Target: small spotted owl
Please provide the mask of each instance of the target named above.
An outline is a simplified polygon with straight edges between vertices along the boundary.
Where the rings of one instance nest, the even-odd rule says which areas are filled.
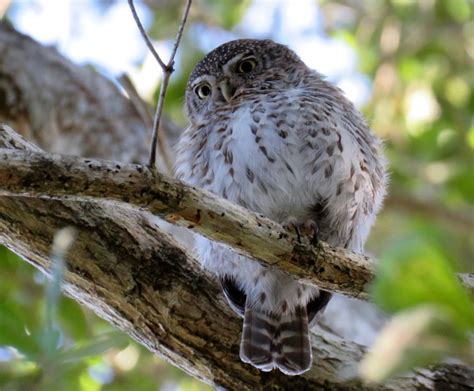
[[[205,189],[283,224],[291,221],[295,229],[313,220],[317,225],[319,238],[330,244],[360,252],[382,202],[386,185],[385,165],[380,142],[371,132],[361,115],[337,87],[330,84],[317,72],[308,68],[292,50],[271,40],[234,40],[216,48],[195,66],[186,88],[186,106],[189,123],[178,144],[176,170],[177,177],[188,183]],[[311,345],[308,331],[330,299],[330,293],[299,283],[287,274],[232,252],[223,246],[198,237],[196,249],[202,264],[219,278],[229,304],[244,320],[240,353],[241,359],[266,372],[276,368],[289,375],[301,374],[309,369],[312,363]]]

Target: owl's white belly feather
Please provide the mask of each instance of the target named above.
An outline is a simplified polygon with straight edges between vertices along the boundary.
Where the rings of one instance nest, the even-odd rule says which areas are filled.
[[[381,162],[371,162],[372,150],[363,151],[360,144],[364,137],[373,137],[344,120],[346,107],[320,103],[312,90],[294,88],[280,91],[272,96],[262,95],[235,105],[233,109],[222,112],[217,111],[213,122],[186,131],[180,142],[177,166],[177,176],[190,184],[203,187],[220,196],[266,216],[281,223],[290,217],[300,220],[312,218],[317,220],[322,238],[333,245],[345,247],[360,251],[380,205],[384,188],[374,188],[374,179],[365,166]],[[260,278],[264,267],[249,259],[230,252],[223,246],[200,239],[197,248],[204,266],[219,275],[232,275],[250,297],[263,290],[272,292],[264,307],[270,311],[279,306],[283,299],[290,304],[304,304],[318,293],[318,288],[302,286],[285,274],[275,270],[264,273],[264,278]],[[305,290],[302,298],[299,290],[300,286]],[[372,138],[375,148],[378,141]]]
[[[302,142],[297,132],[299,120],[297,106],[290,104],[283,108],[285,124],[294,123],[295,129],[276,126],[278,119],[269,117],[272,103],[262,99],[252,105],[246,104],[242,105],[230,115],[225,127],[220,127],[218,121],[208,133],[198,134],[202,141],[193,143],[192,145],[206,145],[194,150],[188,147],[180,152],[177,167],[177,176],[190,184],[203,187],[216,194],[280,222],[291,216],[302,219],[308,215],[308,209],[314,201],[314,195],[309,194],[309,187],[304,184],[303,166],[304,162],[299,152]],[[224,247],[199,236],[196,241],[196,250],[203,266],[220,276],[232,276],[254,304],[269,312],[278,311],[282,302],[288,303],[288,311],[292,311],[295,305],[303,305],[319,293],[317,288],[302,286],[285,273],[263,267],[259,263],[234,253]],[[265,303],[258,303],[258,296],[265,291],[267,299]],[[180,144],[191,145],[184,136]]]

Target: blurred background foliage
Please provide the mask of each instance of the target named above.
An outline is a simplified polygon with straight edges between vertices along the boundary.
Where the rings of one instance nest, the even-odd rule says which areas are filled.
[[[241,37],[273,38],[294,48],[309,65],[328,75],[362,110],[375,132],[385,140],[391,178],[390,195],[371,235],[366,249],[380,260],[379,276],[372,288],[373,299],[383,310],[396,315],[375,344],[373,356],[366,359],[360,372],[368,379],[376,381],[413,365],[428,364],[449,354],[470,361],[468,333],[474,329],[474,310],[472,299],[453,275],[455,271],[474,272],[473,210],[474,192],[474,3],[469,0],[381,0],[271,1],[195,0],[179,53],[177,71],[172,77],[165,108],[167,115],[184,127],[183,93],[189,72],[204,53],[226,40]],[[70,299],[61,298],[56,306],[55,328],[58,332],[48,353],[37,338],[44,329],[48,279],[4,248],[0,248],[0,390],[131,390],[202,390],[208,387],[164,363],[137,344],[111,333],[112,327]],[[137,5],[150,34],[164,54],[168,53],[180,16],[183,2],[171,0],[145,0]],[[159,87],[159,69],[141,45],[134,26],[122,33],[136,38],[135,44],[143,49],[121,69],[128,72],[143,97],[153,103]],[[40,1],[0,1],[0,12],[23,32],[31,15],[45,27]],[[131,20],[125,1],[84,0],[80,2],[66,1],[60,6],[73,9],[80,3],[90,14],[84,13],[90,20],[110,20],[112,11],[121,7],[124,19]],[[118,75],[112,66],[79,56],[80,50],[70,41],[53,40],[66,55],[80,62],[90,62],[111,78]],[[398,349],[388,361],[386,347],[387,341],[396,342]],[[114,37],[107,36],[110,60],[113,55]],[[57,362],[68,350],[74,359],[64,363]],[[26,32],[46,43],[46,38],[26,28]],[[120,48],[122,56],[128,50]]]

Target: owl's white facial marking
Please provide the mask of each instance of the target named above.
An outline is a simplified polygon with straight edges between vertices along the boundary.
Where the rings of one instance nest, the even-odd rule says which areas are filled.
[[[188,87],[192,90],[195,90],[196,87],[203,83],[207,83],[212,86],[213,85],[215,85],[216,81],[216,77],[211,75],[202,75],[194,80],[192,84]]]
[[[229,75],[235,71],[235,67],[236,63],[240,61],[246,54],[244,53],[240,53],[232,58],[222,66],[222,70],[223,74],[228,75]]]

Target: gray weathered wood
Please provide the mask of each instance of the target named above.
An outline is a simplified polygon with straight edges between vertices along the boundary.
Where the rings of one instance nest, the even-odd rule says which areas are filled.
[[[374,274],[374,262],[367,257],[342,249],[332,248],[323,243],[316,247],[297,241],[294,235],[289,235],[279,224],[200,189],[191,187],[141,166],[67,156],[10,150],[0,150],[0,192],[4,195],[14,195],[18,194],[83,201],[90,197],[97,199],[119,201],[144,209],[169,222],[186,227],[213,240],[230,245],[237,251],[283,269],[307,282],[311,282],[325,289],[355,297],[365,296],[364,288]]]

